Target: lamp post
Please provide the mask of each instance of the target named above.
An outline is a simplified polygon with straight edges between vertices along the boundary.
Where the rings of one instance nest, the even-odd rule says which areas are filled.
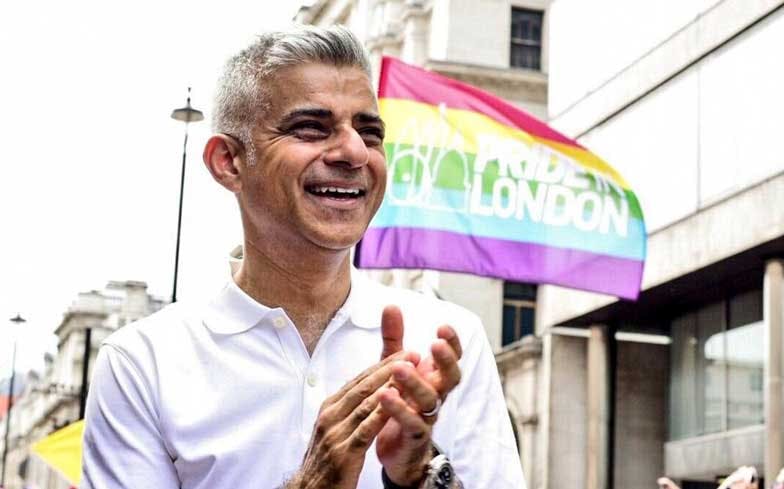
[[[176,302],[179,257],[182,217],[184,186],[186,163],[186,155],[188,136],[188,127],[189,123],[202,121],[204,117],[202,112],[192,107],[190,95],[191,88],[188,86],[188,94],[186,106],[172,111],[171,118],[185,123],[185,131],[183,147],[182,164],[180,188],[178,217],[174,272],[172,296],[172,303]]]
[[[7,467],[7,456],[9,447],[11,422],[11,418],[13,403],[15,372],[15,366],[17,346],[15,331],[14,333],[13,342],[13,350],[11,368],[11,377],[9,382],[8,397],[8,407],[6,413],[6,422],[4,440],[4,446],[2,458],[2,473],[0,473],[0,487],[5,488],[5,475]],[[15,327],[27,321],[18,314],[9,320],[14,324]]]

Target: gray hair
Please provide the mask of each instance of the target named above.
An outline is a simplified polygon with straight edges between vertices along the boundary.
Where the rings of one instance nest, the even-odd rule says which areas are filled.
[[[228,60],[217,86],[212,125],[214,132],[229,134],[239,139],[245,146],[249,164],[254,164],[255,153],[251,138],[252,131],[269,106],[269,95],[268,83],[281,68],[309,62],[316,62],[361,68],[371,79],[370,65],[367,53],[357,38],[344,26],[334,26],[326,28],[311,26],[297,26],[289,30],[262,34],[255,42]]]

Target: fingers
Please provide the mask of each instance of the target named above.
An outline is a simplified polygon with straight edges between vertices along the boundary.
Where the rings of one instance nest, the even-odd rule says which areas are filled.
[[[446,340],[449,345],[454,351],[458,359],[462,358],[462,347],[458,336],[452,327],[447,325],[443,325],[438,328],[437,333],[437,337],[441,339]]]
[[[383,368],[390,363],[399,360],[404,360],[412,363],[416,365],[420,360],[420,356],[415,352],[398,352],[385,358],[379,362],[369,367],[347,383],[337,392],[328,398],[325,402],[325,404],[331,404],[342,397],[351,389],[378,370]]]
[[[423,419],[420,414],[401,398],[400,393],[394,388],[388,388],[380,391],[380,402],[383,409],[390,417],[395,419],[401,425],[403,437],[417,444],[429,441],[430,427]]]
[[[364,452],[368,449],[376,437],[389,419],[389,414],[378,406],[366,419],[361,422],[353,432],[349,440],[349,449]]]
[[[399,308],[390,304],[384,309],[382,314],[381,325],[383,345],[381,356],[381,360],[403,349],[403,345],[404,327],[402,314]]]
[[[329,409],[336,420],[344,419],[362,403],[369,399],[373,399],[374,393],[389,380],[393,373],[393,369],[397,364],[408,363],[400,359],[396,359],[388,362],[382,362],[379,367],[357,382],[353,383],[351,387],[343,392],[343,393]]]
[[[433,386],[417,372],[415,368],[409,364],[402,362],[393,365],[393,375],[395,380],[405,394],[405,400],[414,404],[412,407],[420,411],[430,411],[437,403],[439,398],[439,394]]]
[[[434,387],[443,399],[460,381],[461,374],[458,362],[458,357],[455,351],[446,340],[440,339],[435,341],[431,347],[431,352],[437,368],[435,372]]]

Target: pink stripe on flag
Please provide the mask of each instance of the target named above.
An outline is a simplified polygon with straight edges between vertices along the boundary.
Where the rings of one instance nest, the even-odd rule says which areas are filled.
[[[379,98],[393,98],[411,100],[433,105],[446,104],[447,108],[467,110],[483,114],[502,124],[518,128],[532,135],[584,149],[580,144],[554,130],[547,125],[497,97],[475,87],[405,63],[397,59],[385,56],[382,60],[381,77],[379,81]]]
[[[401,227],[395,228],[369,228],[357,246],[356,265],[361,268],[417,268],[467,273],[522,282],[547,283],[613,295],[635,301],[639,293],[643,269],[642,261],[515,241],[478,237],[443,231]]]

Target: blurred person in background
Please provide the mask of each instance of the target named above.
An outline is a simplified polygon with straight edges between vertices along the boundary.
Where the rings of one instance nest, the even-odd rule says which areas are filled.
[[[670,479],[666,477],[661,477],[657,480],[658,488],[659,489],[679,489],[681,488]]]
[[[718,489],[759,489],[759,480],[757,472],[755,468],[751,466],[741,466],[721,483]]]
[[[776,478],[772,486],[770,487],[773,489],[784,489],[784,468],[782,468]]]

